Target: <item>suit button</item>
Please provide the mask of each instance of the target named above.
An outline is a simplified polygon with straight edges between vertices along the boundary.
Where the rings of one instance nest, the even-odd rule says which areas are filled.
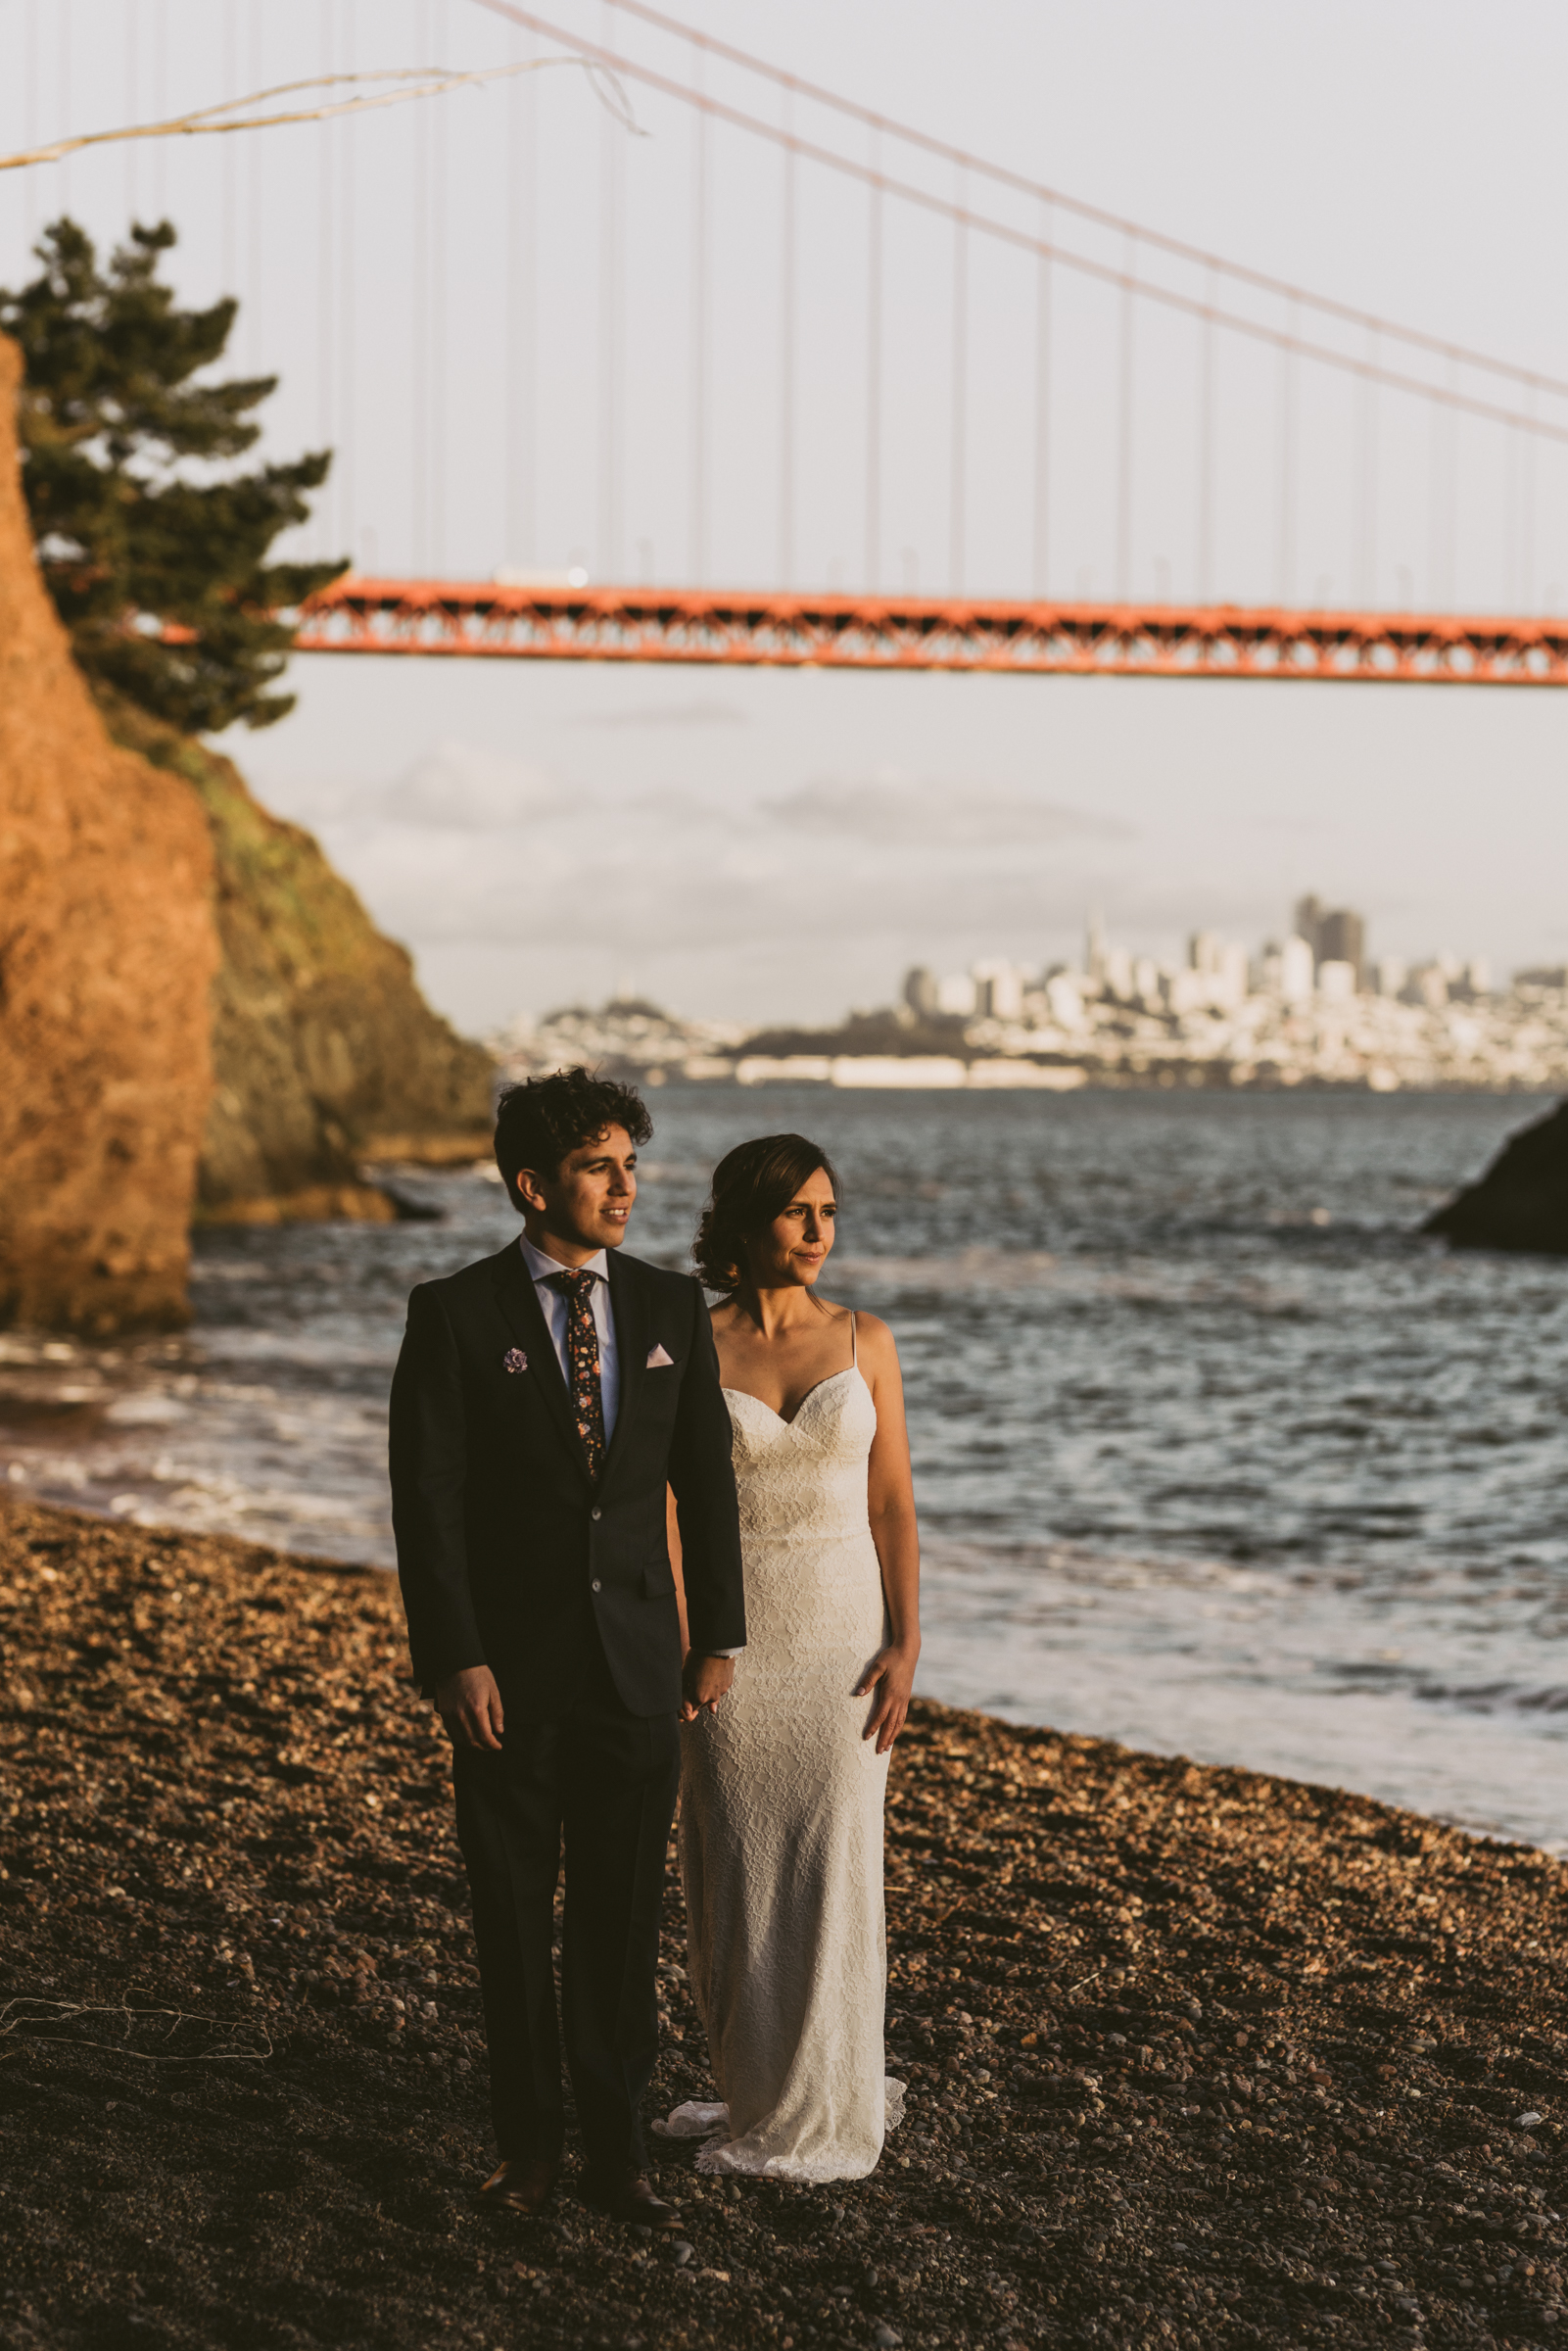
[[[601,1519],[602,1514],[601,1508],[594,1506],[591,1511],[591,1519],[596,1522]]]
[[[600,1579],[594,1579],[592,1585],[592,1589],[594,1593],[598,1593],[602,1588]]]

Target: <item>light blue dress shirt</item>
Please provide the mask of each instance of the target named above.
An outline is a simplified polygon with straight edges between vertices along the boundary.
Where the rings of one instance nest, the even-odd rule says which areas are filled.
[[[606,1444],[613,1433],[618,1411],[619,1385],[618,1350],[608,1280],[606,1251],[600,1250],[576,1270],[595,1276],[590,1300],[598,1346],[601,1399]],[[522,1235],[518,1244],[532,1277],[555,1354],[570,1394],[571,1380],[567,1357],[568,1298],[555,1277],[570,1270],[543,1252]]]

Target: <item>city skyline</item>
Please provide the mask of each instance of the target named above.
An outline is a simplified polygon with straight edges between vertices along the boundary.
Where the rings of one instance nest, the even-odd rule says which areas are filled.
[[[1555,1091],[1568,1082],[1568,965],[1522,970],[1497,989],[1483,959],[1365,957],[1366,922],[1354,907],[1329,908],[1309,892],[1290,909],[1295,928],[1262,941],[1256,954],[1209,930],[1190,934],[1183,963],[1160,962],[1108,941],[1097,913],[1089,917],[1081,961],[1032,965],[990,956],[941,978],[927,964],[908,968],[896,1001],[851,1012],[832,1026],[690,1020],[622,990],[601,1006],[564,1005],[538,1022],[522,1015],[487,1039],[503,1073],[512,1079],[582,1063],[614,1069],[651,1083],[820,1084],[839,1088],[1072,1090],[1085,1085],[1272,1087],[1327,1084],[1382,1093],[1416,1090]]]
[[[1316,995],[1333,1002],[1366,993],[1438,1008],[1449,1001],[1481,1001],[1495,991],[1491,958],[1446,950],[1417,957],[1368,954],[1368,919],[1355,907],[1329,907],[1310,891],[1290,908],[1290,920],[1253,949],[1209,928],[1188,933],[1185,958],[1180,963],[1109,940],[1098,909],[1088,914],[1080,963],[1046,956],[1036,964],[1000,957],[977,958],[964,970],[940,977],[926,964],[909,967],[898,994],[900,1004],[920,1017],[1021,1019],[1031,1006],[1046,1016],[1053,987],[1178,1012],[1202,1006],[1234,1007],[1251,995],[1273,996],[1286,1003],[1307,1003]],[[1568,986],[1568,968],[1524,967],[1511,976],[1517,982]]]

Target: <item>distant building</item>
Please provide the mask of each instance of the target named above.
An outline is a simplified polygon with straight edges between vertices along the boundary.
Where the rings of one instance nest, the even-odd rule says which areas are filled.
[[[1164,1005],[1174,1017],[1201,1010],[1209,1003],[1211,983],[1205,974],[1189,968],[1181,971],[1168,971],[1162,974]]]
[[[1316,969],[1316,988],[1320,999],[1326,1003],[1347,1003],[1354,999],[1357,991],[1357,974],[1354,966],[1347,960],[1328,958],[1319,962]]]
[[[1134,994],[1133,974],[1133,959],[1127,950],[1120,948],[1107,949],[1104,961],[1103,982],[1106,989],[1112,997],[1123,1002],[1130,1000]]]
[[[1315,960],[1318,954],[1318,932],[1326,912],[1322,902],[1315,894],[1308,894],[1298,901],[1294,911],[1293,928],[1294,936],[1305,940],[1310,946]]]
[[[1343,909],[1325,914],[1319,929],[1316,951],[1319,963],[1333,961],[1349,965],[1354,972],[1355,988],[1360,989],[1365,962],[1365,924],[1362,916],[1351,910]]]
[[[1083,1003],[1078,984],[1073,976],[1066,972],[1051,974],[1046,983],[1045,989],[1050,1019],[1060,1029],[1070,1031],[1079,1028],[1083,1022]]]
[[[1405,958],[1396,955],[1388,955],[1379,959],[1374,970],[1374,992],[1379,996],[1392,999],[1400,998],[1406,984],[1408,974],[1408,965]]]
[[[1245,946],[1238,942],[1227,942],[1222,949],[1219,968],[1216,975],[1217,990],[1216,1000],[1224,1008],[1235,1009],[1245,1002],[1249,991],[1249,960]]]
[[[1449,977],[1441,960],[1415,966],[1410,972],[1402,995],[1403,1001],[1438,1011],[1449,1002]]]
[[[937,992],[937,1008],[941,1013],[970,1018],[976,1012],[976,987],[974,980],[967,973],[946,977],[939,983]]]
[[[1163,995],[1160,968],[1152,958],[1144,956],[1134,960],[1131,976],[1133,999],[1151,1011],[1162,1009]]]
[[[1189,939],[1189,966],[1191,973],[1199,976],[1205,984],[1192,1000],[1219,1010],[1237,1009],[1249,993],[1248,956],[1244,947],[1225,940],[1213,932],[1193,933]]]
[[[1022,1015],[1025,978],[1013,964],[1000,961],[987,961],[974,964],[972,975],[975,990],[975,1009],[980,1016],[1000,1020],[1018,1020]]]
[[[940,1009],[938,983],[928,967],[915,966],[907,972],[903,985],[903,1001],[911,1012],[923,1019],[936,1015]]]
[[[1311,944],[1304,936],[1296,936],[1287,939],[1280,950],[1278,990],[1281,1000],[1290,1004],[1307,1003],[1312,995],[1315,976],[1315,957]]]
[[[1356,990],[1363,985],[1365,970],[1365,919],[1352,909],[1328,909],[1314,894],[1300,899],[1295,910],[1296,934],[1309,945],[1316,963],[1328,961],[1349,963],[1354,971]]]

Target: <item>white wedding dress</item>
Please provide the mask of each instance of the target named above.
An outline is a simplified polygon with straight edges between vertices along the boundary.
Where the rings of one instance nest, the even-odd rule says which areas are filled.
[[[689,1981],[707,2034],[719,2103],[683,2105],[662,2128],[669,2135],[708,2137],[696,2163],[701,2172],[762,2174],[809,2183],[865,2176],[878,2164],[885,2133],[902,2119],[904,2085],[884,2079],[885,1950],[881,1847],[887,1762],[862,1735],[876,1702],[852,1694],[885,1638],[884,1599],[868,1514],[868,1460],[878,1415],[857,1364],[812,1389],[789,1423],[749,1393],[727,1389],[742,1533],[747,1643],[719,1709],[684,1726],[680,1856],[689,1916]]]

